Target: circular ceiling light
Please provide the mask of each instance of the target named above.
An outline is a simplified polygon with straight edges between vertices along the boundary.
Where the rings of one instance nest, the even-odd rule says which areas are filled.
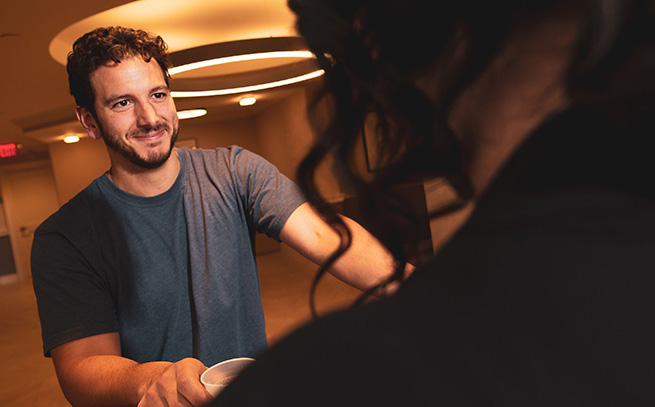
[[[171,96],[175,98],[196,97],[204,97],[228,95],[233,94],[251,92],[263,90],[288,85],[305,81],[319,77],[324,74],[324,70],[317,70],[306,74],[278,81],[270,82],[247,86],[209,90],[187,91],[171,91]]]
[[[273,51],[257,53],[237,55],[210,59],[196,62],[189,63],[184,65],[174,67],[169,69],[169,74],[174,75],[192,70],[206,68],[219,65],[244,62],[249,61],[292,58],[296,59],[313,59],[313,54],[309,51]]]
[[[171,53],[171,60],[174,66],[168,71],[171,75],[171,94],[174,98],[219,96],[258,91],[297,83],[319,77],[325,73],[319,68],[312,53],[308,51],[300,38],[294,37],[284,37],[282,38],[264,38],[213,44]]]

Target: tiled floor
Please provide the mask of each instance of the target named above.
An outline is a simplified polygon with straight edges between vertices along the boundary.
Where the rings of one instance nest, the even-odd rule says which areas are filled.
[[[51,360],[44,358],[41,351],[40,329],[37,315],[35,299],[31,287],[31,283],[30,281],[0,286],[0,407],[58,407],[69,406],[59,388]],[[261,279],[262,295],[267,322],[267,334],[271,343],[277,341],[289,331],[310,318],[309,305],[309,287],[316,271],[315,266],[283,245],[281,251],[259,256],[258,260]],[[321,282],[316,297],[317,307],[321,313],[349,305],[358,297],[360,292],[327,275]]]

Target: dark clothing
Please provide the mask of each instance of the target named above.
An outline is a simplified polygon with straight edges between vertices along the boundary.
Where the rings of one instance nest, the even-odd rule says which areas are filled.
[[[265,233],[276,239],[289,216],[304,200],[295,185],[263,158],[237,147],[206,150],[176,149],[182,165],[177,180],[168,191],[153,197],[139,197],[120,190],[103,174],[40,226],[36,231],[32,254],[32,266],[46,355],[55,347],[69,341],[103,333],[116,332],[120,334],[122,355],[138,362],[165,360],[174,362],[187,357],[196,357],[209,366],[229,358],[254,355],[267,347],[257,270],[252,239],[255,232]]]
[[[420,269],[392,297],[320,319],[273,347],[222,392],[213,406],[283,406],[296,405],[331,406],[422,405],[465,406],[655,406],[655,329],[652,321],[655,313],[655,204],[653,197],[653,161],[646,146],[654,128],[627,127],[603,114],[581,108],[561,114],[532,135],[504,167],[465,225],[430,263]]]

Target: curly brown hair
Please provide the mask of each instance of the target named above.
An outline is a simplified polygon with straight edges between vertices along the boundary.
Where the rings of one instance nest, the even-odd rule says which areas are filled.
[[[163,73],[167,86],[170,86],[170,76],[167,70],[172,66],[169,58],[167,45],[161,37],[141,30],[117,26],[115,27],[101,27],[87,33],[75,41],[72,52],[67,55],[67,68],[70,92],[78,106],[87,108],[94,114],[94,104],[95,94],[90,82],[90,76],[95,70],[111,61],[118,63],[123,59],[139,56],[148,63],[151,58],[155,58]]]

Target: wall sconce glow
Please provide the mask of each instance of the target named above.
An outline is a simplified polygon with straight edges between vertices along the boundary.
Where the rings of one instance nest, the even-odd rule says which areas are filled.
[[[322,69],[307,74],[295,77],[273,82],[235,88],[199,91],[171,91],[171,96],[175,98],[196,97],[204,97],[217,96],[241,93],[253,92],[261,90],[283,86],[309,80],[320,76],[325,73]]]
[[[207,110],[205,109],[191,109],[189,110],[178,111],[177,114],[179,120],[194,118],[203,116],[207,114]]]
[[[313,54],[309,51],[276,51],[272,52],[267,52],[239,55],[231,56],[196,62],[169,68],[169,74],[174,75],[179,73],[202,68],[229,63],[241,62],[264,59],[283,58],[303,58],[308,59],[313,58]]]
[[[64,143],[70,144],[79,142],[80,140],[79,136],[75,135],[68,135],[63,138]]]
[[[255,104],[257,100],[255,97],[244,97],[239,100],[240,107],[241,106],[250,106]]]

